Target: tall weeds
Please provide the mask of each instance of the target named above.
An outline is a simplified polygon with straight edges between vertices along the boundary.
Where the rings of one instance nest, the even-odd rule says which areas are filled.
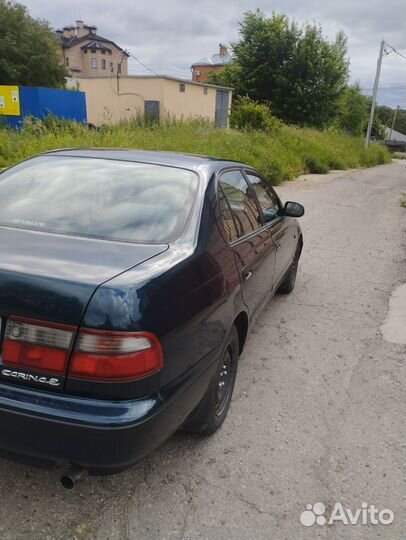
[[[366,167],[389,162],[390,156],[386,149],[374,143],[365,151],[362,139],[335,133],[285,126],[273,134],[256,131],[247,132],[235,130],[218,129],[208,122],[196,120],[188,121],[176,121],[169,119],[165,123],[147,125],[139,119],[113,126],[107,125],[97,129],[92,129],[80,124],[50,118],[44,121],[30,119],[26,121],[21,131],[15,131],[4,126],[0,126],[0,168],[10,166],[21,160],[39,153],[58,148],[75,147],[127,148],[181,152],[209,155],[215,157],[245,162],[256,168],[268,177],[271,182],[276,185],[282,181],[295,178],[298,174],[311,172],[324,173],[331,169]]]

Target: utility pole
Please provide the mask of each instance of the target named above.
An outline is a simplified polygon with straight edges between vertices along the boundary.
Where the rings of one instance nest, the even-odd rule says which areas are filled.
[[[393,119],[390,131],[389,140],[389,142],[392,138],[392,134],[394,127],[398,111],[399,111],[400,107],[399,105],[398,105],[394,113]]]
[[[381,67],[384,48],[385,43],[383,39],[381,42],[379,56],[377,62],[377,67],[373,91],[372,101],[369,121],[367,131],[365,142],[365,148],[368,148],[372,128],[376,99],[378,89]]]

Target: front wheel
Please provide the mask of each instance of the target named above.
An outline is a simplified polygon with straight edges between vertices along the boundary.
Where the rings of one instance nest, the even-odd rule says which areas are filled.
[[[227,339],[226,345],[218,363],[216,371],[202,400],[190,417],[187,419],[182,428],[186,431],[208,435],[213,434],[221,426],[225,419],[229,408],[234,388],[237,372],[239,352],[239,338],[237,330],[235,326],[233,326]]]

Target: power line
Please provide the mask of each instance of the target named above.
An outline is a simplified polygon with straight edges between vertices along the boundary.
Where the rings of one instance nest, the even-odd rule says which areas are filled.
[[[406,90],[406,88],[402,88],[398,87],[400,88],[380,88],[378,89],[378,93],[380,94],[383,92],[391,92],[395,94],[400,94]],[[373,88],[360,88],[361,92],[369,94],[373,91]]]
[[[399,52],[396,48],[391,45],[387,43],[385,43],[385,46],[390,48],[395,53],[404,59],[406,59],[406,56]],[[386,55],[387,54],[391,54],[390,53],[385,50]]]
[[[126,52],[133,58],[141,65],[146,69],[152,73],[156,76],[159,76],[159,74],[154,71],[154,70],[150,68],[135,56],[134,54],[127,50]]]
[[[397,83],[386,85],[381,85],[380,88],[383,89],[389,89],[400,88],[404,88],[406,84],[406,80],[405,83]],[[361,90],[370,90],[374,87],[361,87]]]

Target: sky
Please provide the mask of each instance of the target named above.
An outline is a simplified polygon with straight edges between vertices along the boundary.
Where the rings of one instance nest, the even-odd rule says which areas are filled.
[[[135,0],[55,0],[49,3],[42,0],[19,0],[29,8],[32,16],[47,20],[55,29],[72,24],[78,19],[98,27],[98,34],[112,40],[130,52],[156,73],[191,79],[190,65],[199,59],[217,52],[219,43],[229,44],[238,40],[239,23],[246,11],[260,9],[267,15],[271,15],[272,11],[283,13],[300,23],[309,22],[320,23],[326,36],[332,40],[338,31],[343,30],[348,38],[348,55],[350,59],[350,82],[359,82],[365,94],[372,94],[380,42],[382,38],[406,57],[406,1],[402,0],[277,0],[271,2],[263,0]],[[406,60],[392,52],[383,58],[378,97],[378,103],[406,108]],[[132,74],[147,74],[146,69],[131,57],[128,70]]]

